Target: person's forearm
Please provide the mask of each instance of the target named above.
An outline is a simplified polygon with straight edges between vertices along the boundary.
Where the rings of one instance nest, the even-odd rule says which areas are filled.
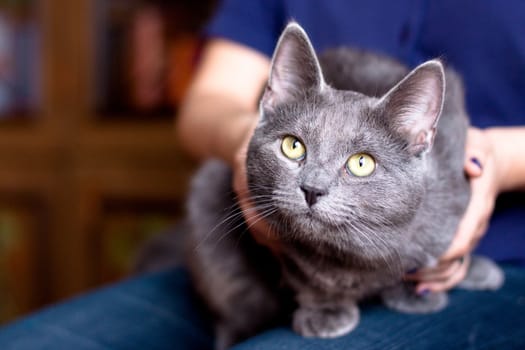
[[[257,117],[256,109],[250,110],[242,107],[222,96],[209,96],[196,94],[188,97],[178,119],[176,128],[178,137],[182,146],[188,153],[201,160],[208,158],[219,158],[231,164],[241,141],[251,129]]]
[[[485,132],[493,144],[494,154],[497,164],[499,175],[499,192],[519,190],[525,190],[525,127],[497,127],[485,129]]]
[[[240,44],[225,40],[215,39],[209,42],[203,51],[202,59],[178,116],[176,126],[178,138],[182,147],[192,155],[201,160],[212,157],[220,158],[232,165],[236,154],[247,133],[251,132],[257,119],[257,103],[260,92],[267,78],[270,64],[269,58],[258,52]]]

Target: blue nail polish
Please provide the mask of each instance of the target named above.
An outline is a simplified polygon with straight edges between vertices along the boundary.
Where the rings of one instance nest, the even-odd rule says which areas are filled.
[[[430,290],[428,289],[424,289],[418,293],[418,295],[423,297],[428,295],[430,292]]]
[[[473,157],[469,160],[479,168],[482,170],[483,168],[481,162],[475,157]]]
[[[417,272],[417,268],[412,268],[414,269],[411,269],[407,271],[406,270],[406,274],[415,274]]]

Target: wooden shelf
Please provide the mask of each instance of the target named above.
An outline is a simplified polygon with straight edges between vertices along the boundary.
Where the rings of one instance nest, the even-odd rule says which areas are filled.
[[[104,282],[93,261],[102,257],[99,242],[104,242],[96,228],[105,227],[104,220],[111,220],[112,211],[106,203],[129,203],[130,208],[148,213],[156,211],[156,206],[148,207],[147,203],[165,203],[168,209],[159,211],[159,215],[168,215],[170,208],[179,208],[171,216],[170,221],[179,218],[183,210],[187,184],[195,166],[180,150],[174,132],[172,119],[140,120],[136,118],[102,118],[94,113],[93,94],[95,65],[93,24],[94,0],[41,0],[37,4],[42,38],[42,104],[40,112],[23,120],[0,122],[0,214],[7,210],[8,204],[15,201],[23,214],[35,213],[42,230],[34,233],[35,239],[44,237],[45,246],[36,245],[39,256],[38,264],[44,267],[28,278],[26,286],[45,285],[45,291],[24,289],[21,305],[15,305],[13,317],[80,292]],[[19,198],[34,198],[36,201],[24,201]]]

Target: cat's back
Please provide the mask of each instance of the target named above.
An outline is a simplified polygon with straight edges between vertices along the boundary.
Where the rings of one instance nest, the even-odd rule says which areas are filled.
[[[359,92],[371,97],[379,97],[383,95],[406,75],[409,71],[407,67],[396,60],[387,56],[357,49],[346,47],[341,47],[328,50],[321,54],[319,58],[325,80],[328,84],[337,89],[342,90],[350,90]]]
[[[231,169],[223,161],[213,159],[204,163],[199,169],[192,180],[190,191],[190,195],[188,199],[188,209],[191,221],[202,219],[203,212],[214,211],[221,208],[225,209],[225,205],[233,203],[231,187],[232,175]]]
[[[385,94],[408,74],[410,70],[408,67],[392,57],[377,53],[348,47],[338,47],[340,48],[330,49],[324,52],[319,56],[319,60],[325,81],[334,88],[341,90],[350,90],[359,92],[372,97],[380,97]],[[444,112],[456,112],[464,108],[463,102],[464,98],[463,86],[461,77],[452,68],[445,68],[446,82],[446,91]]]

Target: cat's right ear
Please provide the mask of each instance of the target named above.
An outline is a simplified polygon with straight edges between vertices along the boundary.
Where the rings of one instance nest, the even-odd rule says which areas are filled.
[[[270,72],[269,79],[261,100],[261,109],[273,109],[277,106],[294,100],[306,95],[311,92],[320,92],[324,85],[323,77],[319,63],[311,43],[306,33],[301,26],[294,22],[290,22],[284,30],[278,42],[273,55]]]

